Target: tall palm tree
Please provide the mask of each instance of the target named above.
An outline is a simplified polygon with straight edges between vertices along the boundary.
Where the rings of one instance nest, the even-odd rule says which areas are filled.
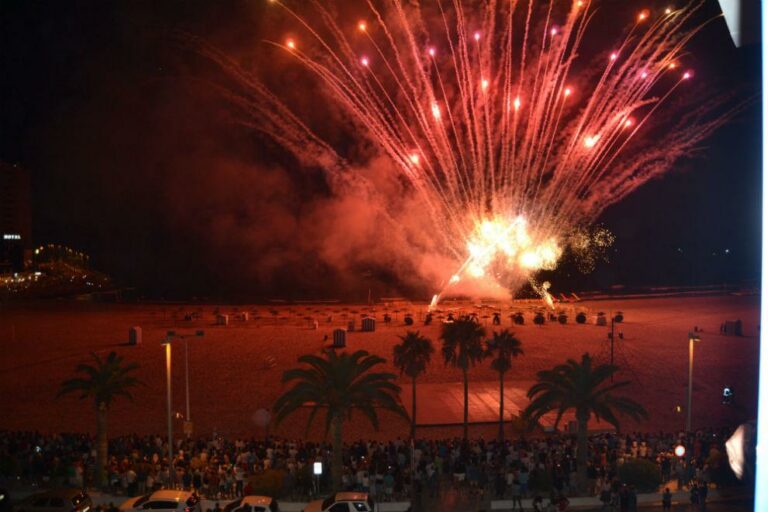
[[[615,413],[619,412],[636,420],[646,419],[649,415],[640,404],[625,396],[616,396],[614,392],[629,385],[630,381],[607,382],[618,369],[615,365],[604,364],[593,366],[593,359],[587,353],[582,356],[581,363],[569,358],[566,363],[547,370],[541,371],[537,373],[538,382],[532,386],[528,392],[528,396],[531,401],[524,414],[533,421],[538,421],[543,415],[553,411],[557,411],[555,429],[566,411],[574,409],[578,426],[577,438],[578,442],[577,464],[579,483],[583,488],[586,482],[586,465],[588,452],[587,425],[589,418],[594,415],[596,419],[606,421],[619,430],[619,422]]]
[[[298,362],[307,366],[284,371],[282,383],[293,382],[293,387],[283,393],[274,404],[275,419],[278,424],[292,413],[306,405],[312,408],[307,424],[307,431],[320,409],[326,409],[326,434],[332,430],[333,457],[332,462],[332,481],[335,490],[340,490],[341,484],[343,437],[343,423],[345,418],[349,418],[355,409],[366,416],[378,431],[379,425],[377,407],[389,410],[407,418],[407,414],[400,403],[399,396],[401,388],[394,382],[396,374],[369,371],[384,362],[384,359],[362,350],[351,353],[328,350],[321,355],[306,355],[299,357]]]
[[[106,483],[106,468],[108,457],[107,414],[112,403],[117,397],[122,396],[132,400],[130,389],[140,384],[139,380],[131,374],[140,366],[135,362],[123,364],[124,358],[113,351],[104,359],[92,352],[93,365],[82,363],[76,366],[75,372],[85,376],[69,379],[62,382],[57,398],[65,394],[76,392],[80,394],[81,399],[92,398],[97,412],[97,453],[96,486],[103,487]]]
[[[465,441],[468,437],[468,370],[484,358],[484,350],[482,341],[486,334],[485,329],[478,323],[476,319],[468,316],[462,316],[453,322],[443,324],[441,338],[443,343],[442,352],[446,365],[461,369],[463,376],[464,398],[463,431]]]
[[[405,336],[399,336],[402,343],[394,346],[393,351],[393,364],[400,370],[401,374],[405,374],[412,379],[412,402],[411,425],[411,439],[415,439],[416,421],[416,378],[424,373],[434,351],[434,348],[430,339],[420,335],[419,331],[408,331]]]
[[[486,356],[492,358],[491,364],[491,368],[499,373],[500,395],[499,420],[499,432],[498,437],[501,442],[504,438],[504,384],[505,374],[511,369],[512,363],[512,359],[523,354],[521,341],[514,336],[507,328],[500,332],[494,332],[492,338],[486,341]]]

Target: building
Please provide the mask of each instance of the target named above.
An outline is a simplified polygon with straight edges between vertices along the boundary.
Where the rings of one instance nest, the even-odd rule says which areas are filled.
[[[0,162],[0,273],[18,272],[24,270],[26,257],[32,247],[31,230],[30,187],[29,173],[21,167],[16,165]]]

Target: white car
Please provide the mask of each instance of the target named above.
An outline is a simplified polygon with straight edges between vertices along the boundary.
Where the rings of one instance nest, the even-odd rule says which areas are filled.
[[[333,494],[324,500],[313,501],[306,506],[303,512],[372,512],[376,511],[373,499],[367,493],[357,492],[341,492]]]
[[[149,494],[133,498],[126,501],[119,507],[121,511],[128,512],[156,511],[157,512],[202,512],[199,498],[196,494],[187,491],[167,490],[161,490]]]
[[[148,500],[151,494],[144,494],[146,495],[136,496],[128,499],[119,505],[118,509],[122,512],[127,512],[137,510],[141,510],[141,506]]]
[[[271,497],[250,495],[236,500],[226,505],[223,510],[225,512],[243,512],[243,507],[247,505],[250,506],[252,512],[279,512],[279,506],[277,501]]]

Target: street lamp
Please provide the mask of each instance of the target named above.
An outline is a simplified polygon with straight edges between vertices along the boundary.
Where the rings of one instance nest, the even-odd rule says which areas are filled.
[[[204,330],[199,330],[192,334],[178,334],[174,331],[167,331],[166,343],[167,341],[169,343],[176,339],[180,339],[184,341],[185,371],[185,398],[186,404],[185,427],[185,432],[187,435],[191,435],[191,431],[192,421],[190,407],[189,374],[188,353],[188,338],[193,337],[204,337]]]
[[[689,332],[688,336],[689,340],[689,359],[688,382],[687,412],[686,431],[691,432],[692,405],[693,365],[694,353],[694,343],[701,341],[700,337],[693,332]]]
[[[167,340],[161,344],[165,347],[166,361],[166,374],[167,406],[168,445],[169,475],[171,486],[174,484],[173,456],[173,434],[172,411],[172,399],[171,376],[171,344],[170,340]]]

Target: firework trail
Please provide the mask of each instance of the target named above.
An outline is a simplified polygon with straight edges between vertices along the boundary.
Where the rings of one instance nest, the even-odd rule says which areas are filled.
[[[650,120],[694,74],[682,65],[686,44],[701,27],[686,28],[702,2],[693,2],[682,8],[638,12],[621,41],[593,58],[604,61],[586,72],[577,67],[577,57],[595,9],[590,0],[535,2],[531,0],[432,0],[423,2],[395,0],[360,1],[367,15],[351,24],[324,1],[264,0],[295,23],[296,35],[269,43],[288,53],[317,77],[328,97],[351,116],[360,134],[388,155],[418,194],[436,227],[446,253],[457,262],[453,272],[447,272],[443,290],[464,279],[492,279],[514,290],[540,270],[554,268],[575,228],[591,224],[606,207],[618,201],[642,184],[668,170],[676,160],[688,155],[739,108],[723,111],[724,101],[709,101],[649,136]],[[302,159],[322,164],[332,179],[343,181],[345,161],[259,80],[226,55],[203,43],[198,48],[239,85],[224,90],[256,127],[267,132]],[[350,2],[342,2],[337,9],[348,9]]]

